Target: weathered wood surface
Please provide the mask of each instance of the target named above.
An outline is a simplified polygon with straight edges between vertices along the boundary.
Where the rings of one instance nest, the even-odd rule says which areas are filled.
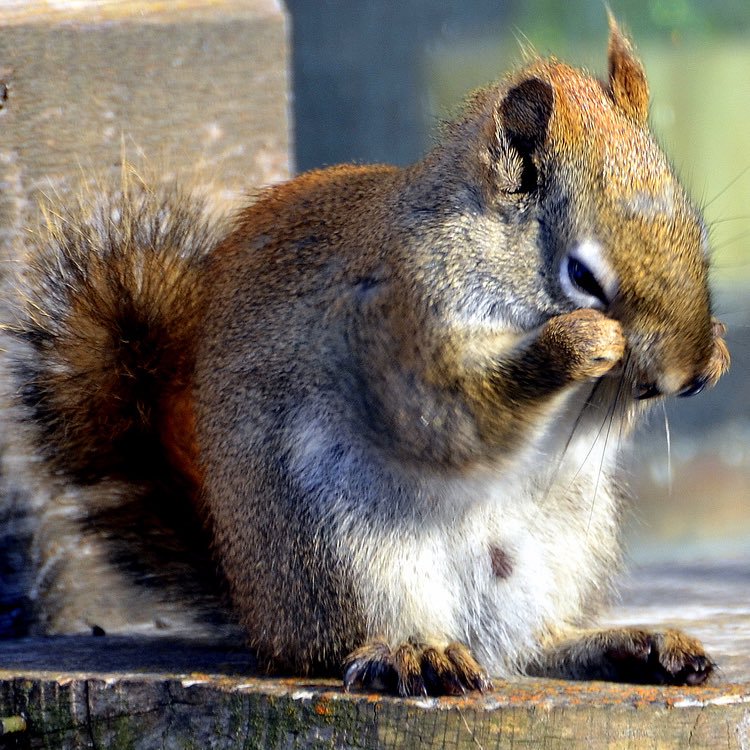
[[[520,681],[479,697],[433,699],[398,699],[367,694],[343,694],[337,683],[192,674],[183,676],[36,672],[20,676],[0,672],[0,706],[7,712],[26,715],[27,732],[4,739],[9,747],[82,748],[222,748],[454,748],[652,748],[746,748],[750,738],[750,687],[732,686],[695,689],[617,687],[596,683],[567,684],[554,681]]]
[[[107,179],[117,174],[123,155],[148,173],[168,178],[174,176],[219,199],[231,199],[241,192],[289,177],[289,116],[288,27],[283,5],[275,0],[195,0],[164,3],[145,0],[82,0],[63,2],[0,0],[0,252],[7,253],[14,236],[22,231],[42,195],[58,196],[61,201],[92,177]]]
[[[75,748],[222,748],[469,748],[626,749],[657,748],[661,750],[692,748],[749,750],[750,738],[750,615],[746,597],[750,587],[750,562],[673,567],[663,566],[637,571],[611,621],[638,622],[664,617],[702,636],[722,669],[718,679],[710,686],[698,688],[640,687],[525,679],[496,685],[491,693],[460,698],[402,700],[363,693],[344,694],[338,681],[266,678],[255,675],[252,657],[240,647],[109,637],[76,637],[11,641],[0,644],[0,716],[25,716],[28,730],[0,741],[0,747],[70,749]]]
[[[532,680],[497,685],[492,693],[463,698],[399,699],[368,694],[344,694],[336,681],[271,679],[238,674],[237,654],[214,652],[210,674],[193,670],[183,673],[138,673],[138,666],[152,663],[153,645],[133,659],[130,670],[109,672],[0,671],[0,708],[5,716],[24,715],[28,731],[5,740],[9,747],[82,748],[336,748],[424,747],[429,748],[656,748],[737,748],[744,750],[750,741],[750,685],[727,684],[697,689],[659,688]],[[76,648],[88,648],[104,662],[121,647],[90,638],[77,640]],[[46,646],[61,653],[68,647],[57,639]],[[160,658],[174,653],[175,643],[163,649]],[[24,645],[39,648],[39,642]]]

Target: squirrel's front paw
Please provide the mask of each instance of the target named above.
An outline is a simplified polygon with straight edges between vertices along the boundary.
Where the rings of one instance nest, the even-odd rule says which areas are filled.
[[[560,369],[566,371],[571,380],[576,381],[598,378],[612,371],[621,361],[625,352],[626,342],[620,324],[616,321],[593,309],[578,309],[572,312],[555,317],[547,321],[542,332],[543,343],[548,347],[553,357],[559,360]]]
[[[383,690],[405,696],[434,695],[460,695],[469,690],[485,691],[493,688],[488,675],[471,654],[467,647],[459,643],[452,643],[444,648],[414,641],[404,642],[392,650],[384,641],[376,640],[367,643],[348,655],[344,663],[344,686],[347,691],[357,683],[367,688]]]

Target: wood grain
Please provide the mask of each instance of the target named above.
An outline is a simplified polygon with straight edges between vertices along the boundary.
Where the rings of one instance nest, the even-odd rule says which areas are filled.
[[[89,2],[66,3],[0,3],[0,82],[6,92],[0,111],[0,250],[9,253],[11,243],[34,214],[40,195],[59,195],[61,202],[87,180],[116,177],[123,156],[152,174],[180,179],[221,199],[231,199],[241,192],[289,177],[289,96],[287,20],[279,3],[272,0],[241,0],[218,2]]]

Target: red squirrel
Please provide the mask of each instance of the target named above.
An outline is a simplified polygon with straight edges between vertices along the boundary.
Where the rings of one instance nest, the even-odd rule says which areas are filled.
[[[43,520],[34,540],[39,553],[32,587],[41,631],[74,632],[97,625],[108,631],[215,632],[226,619],[220,593],[225,584],[231,612],[265,669],[296,674],[340,674],[346,686],[381,687],[403,695],[457,693],[521,673],[676,684],[700,684],[714,667],[698,641],[676,630],[586,629],[610,588],[620,559],[617,451],[639,417],[661,397],[692,395],[716,382],[730,363],[721,325],[712,315],[705,225],[648,128],[648,81],[629,41],[611,21],[606,81],[553,59],[537,59],[473,96],[424,159],[406,168],[346,165],[311,172],[267,189],[228,224],[214,223],[197,198],[128,181],[92,206],[55,214],[46,235],[26,248],[17,284],[16,313],[6,335],[21,453],[31,458],[25,479]]]

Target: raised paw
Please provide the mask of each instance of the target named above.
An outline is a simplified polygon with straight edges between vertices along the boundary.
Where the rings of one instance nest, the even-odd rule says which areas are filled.
[[[699,685],[706,681],[716,666],[705,652],[700,642],[678,630],[651,632],[645,630],[625,629],[621,631],[613,631],[613,638],[605,652],[605,657],[610,661],[619,681],[642,684]]]
[[[492,685],[485,671],[474,658],[466,646],[459,643],[452,643],[444,647],[413,641],[402,643],[392,650],[384,641],[375,640],[367,643],[348,655],[344,663],[344,686],[346,690],[357,684],[369,689],[383,690],[403,696],[437,695],[460,695],[469,690],[485,691],[491,689]]]
[[[616,321],[593,309],[578,309],[566,314],[554,317],[545,324],[544,341],[571,379],[575,381],[598,378],[612,371],[623,359],[626,343],[620,324]]]

